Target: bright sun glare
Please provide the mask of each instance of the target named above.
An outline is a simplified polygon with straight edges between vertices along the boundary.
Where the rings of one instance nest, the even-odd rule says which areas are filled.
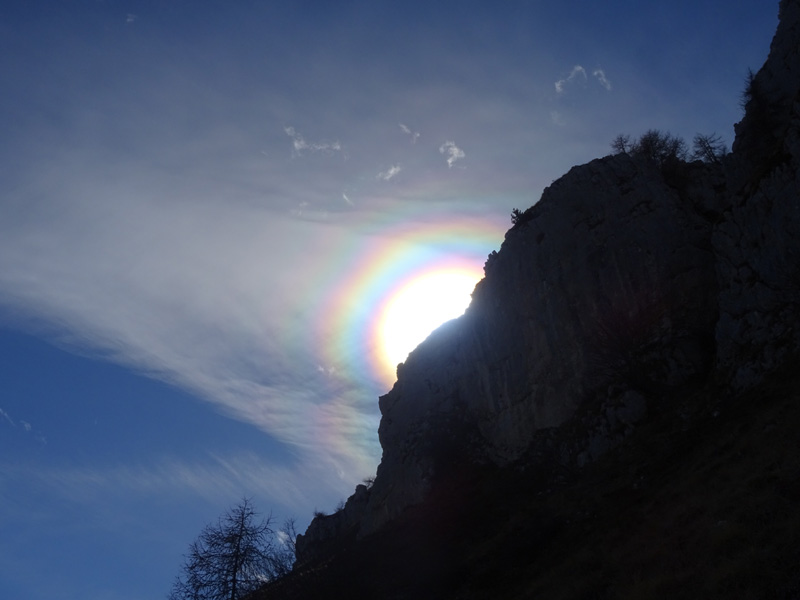
[[[386,361],[392,370],[400,363],[405,361],[409,353],[435,329],[443,323],[463,314],[470,302],[470,295],[479,279],[473,274],[462,271],[441,271],[428,274],[412,281],[392,297],[385,309],[380,329],[381,345]]]

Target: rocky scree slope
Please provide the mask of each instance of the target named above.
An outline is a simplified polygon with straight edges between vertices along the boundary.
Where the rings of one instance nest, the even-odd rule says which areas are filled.
[[[383,456],[373,486],[360,485],[340,512],[315,519],[297,543],[298,570],[329,560],[345,544],[384,530],[414,507],[423,506],[436,494],[438,483],[465,469],[503,468],[573,472],[587,467],[634,435],[663,404],[711,382],[730,399],[756,388],[800,350],[800,2],[781,0],[778,27],[766,63],[748,84],[744,119],[737,125],[733,152],[718,164],[673,162],[660,165],[620,153],[574,168],[544,191],[540,201],[520,215],[498,252],[490,257],[466,315],[439,328],[398,367],[397,383],[380,401]],[[669,410],[701,419],[700,413],[674,401]],[[719,412],[707,403],[702,410]]]

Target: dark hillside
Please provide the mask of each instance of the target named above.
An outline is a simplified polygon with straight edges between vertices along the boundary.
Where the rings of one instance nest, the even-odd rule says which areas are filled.
[[[658,399],[664,414],[653,414],[622,449],[611,452],[579,473],[530,471],[522,468],[464,470],[441,481],[427,502],[407,510],[399,520],[359,542],[350,541],[326,561],[300,570],[258,595],[257,600],[325,598],[446,599],[482,600],[497,599],[772,598],[786,600],[800,597],[800,374],[793,369],[776,375],[734,401],[711,383],[676,397]]]

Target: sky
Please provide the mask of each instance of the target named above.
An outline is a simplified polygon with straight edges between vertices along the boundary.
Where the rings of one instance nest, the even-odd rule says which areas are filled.
[[[500,248],[513,209],[535,204],[543,189],[574,166],[608,154],[613,137],[657,128],[690,139],[697,133],[719,133],[730,145],[748,69],[761,67],[777,23],[777,0],[570,1],[532,0],[438,2],[202,0],[30,0],[0,3],[0,386],[0,597],[17,600],[142,600],[166,596],[189,544],[203,528],[245,496],[278,523],[293,515],[303,531],[315,510],[332,511],[380,461],[378,397],[392,388],[396,364],[437,322],[462,313],[489,253]]]

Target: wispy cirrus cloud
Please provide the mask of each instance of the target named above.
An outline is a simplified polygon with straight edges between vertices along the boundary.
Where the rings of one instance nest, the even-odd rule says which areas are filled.
[[[446,156],[448,167],[451,168],[457,161],[462,159],[466,156],[465,152],[452,141],[445,141],[440,147],[438,151]]]
[[[414,132],[406,125],[402,123],[397,124],[403,132],[411,137],[411,142],[416,143],[421,134],[418,132]]]
[[[106,466],[42,467],[33,470],[26,466],[3,465],[3,473],[0,477],[0,489],[17,487],[24,480],[26,485],[33,485],[62,499],[80,504],[93,502],[99,497],[122,495],[126,497],[167,496],[198,496],[214,503],[224,503],[243,494],[267,497],[274,502],[289,507],[307,504],[303,490],[303,476],[323,477],[334,483],[330,474],[326,476],[322,471],[309,473],[306,466],[301,467],[271,464],[262,457],[249,453],[229,455],[210,455],[189,461],[173,457],[167,457],[150,463],[110,465]],[[274,481],[281,481],[283,485],[275,486]]]
[[[587,77],[586,70],[580,65],[575,65],[568,76],[555,82],[555,87],[556,93],[560,95],[564,93],[567,85],[578,80],[586,81]]]
[[[296,131],[294,127],[289,126],[284,128],[284,132],[292,139],[293,153],[299,156],[305,151],[316,152],[337,152],[343,150],[339,141],[331,142],[308,142],[301,134]]]
[[[390,180],[400,173],[402,170],[401,165],[397,164],[393,165],[384,171],[378,173],[377,178],[386,181]]]
[[[607,91],[611,91],[612,87],[611,83],[608,79],[605,73],[602,69],[595,69],[592,74],[598,81]]]
[[[89,175],[65,172],[55,179],[42,178],[37,185],[61,187],[46,190],[47,196],[65,199],[59,215],[32,209],[24,219],[6,210],[0,224],[0,310],[14,312],[16,324],[49,322],[43,334],[68,349],[114,361],[186,390],[211,403],[223,414],[254,425],[303,458],[356,481],[373,469],[379,452],[375,434],[378,419],[373,400],[381,391],[374,380],[360,380],[369,376],[346,368],[354,359],[342,352],[334,379],[308,377],[317,369],[319,348],[334,342],[319,335],[309,344],[310,324],[315,323],[327,290],[321,288],[320,257],[336,257],[348,231],[321,219],[296,217],[254,204],[225,201],[225,187],[187,190],[175,201],[167,191],[143,193],[136,182],[117,173],[117,183],[98,176],[86,187],[77,183]],[[277,268],[281,260],[290,260],[289,268]],[[12,419],[0,412],[0,420]]]

